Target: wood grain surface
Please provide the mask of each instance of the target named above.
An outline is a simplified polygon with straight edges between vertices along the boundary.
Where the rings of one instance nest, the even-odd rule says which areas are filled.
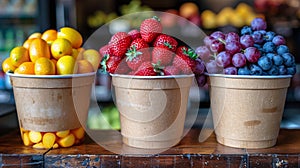
[[[121,154],[115,153],[104,148],[87,136],[83,144],[67,148],[44,150],[39,150],[29,147],[25,147],[22,143],[18,129],[0,137],[0,167],[89,167],[166,167],[203,167],[207,168],[212,167],[300,167],[300,130],[296,129],[281,129],[278,139],[277,144],[273,147],[265,149],[251,149],[233,148],[222,145],[216,142],[214,133],[205,141],[201,143],[197,141],[201,129],[191,129],[179,144],[160,153],[133,153]],[[116,148],[123,147],[124,145],[119,137],[115,137],[115,139],[110,139],[109,143]],[[103,134],[110,135],[112,131],[99,131]]]

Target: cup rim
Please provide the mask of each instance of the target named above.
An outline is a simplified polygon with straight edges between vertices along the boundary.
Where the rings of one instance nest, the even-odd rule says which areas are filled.
[[[145,79],[165,79],[180,78],[194,77],[194,74],[189,74],[179,75],[175,75],[159,76],[140,76],[134,75],[118,74],[114,74],[110,73],[110,76],[114,77],[129,78]]]
[[[212,77],[217,77],[232,78],[236,78],[251,79],[278,79],[287,78],[291,78],[294,76],[290,75],[275,75],[269,76],[263,75],[265,76],[261,75],[260,76],[258,75],[234,75],[218,74],[213,74],[205,73],[207,76]]]
[[[71,78],[82,77],[95,75],[97,73],[95,72],[85,73],[79,74],[75,74],[59,75],[38,75],[16,74],[8,72],[5,74],[12,77],[27,78],[35,78],[54,79]]]

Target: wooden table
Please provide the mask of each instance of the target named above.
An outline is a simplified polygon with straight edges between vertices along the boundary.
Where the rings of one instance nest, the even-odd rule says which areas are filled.
[[[87,137],[82,145],[67,148],[43,150],[39,150],[23,146],[18,130],[16,130],[0,137],[0,166],[7,167],[69,167],[132,167],[193,167],[197,168],[202,167],[277,167],[300,167],[300,130],[296,129],[281,129],[276,146],[265,149],[243,149],[227,147],[217,143],[213,134],[205,141],[201,143],[197,141],[201,129],[191,129],[180,143],[174,147],[158,154],[117,154],[107,150],[94,142],[91,138]],[[110,140],[110,143],[118,147],[124,145],[120,138]],[[105,135],[109,135],[112,131],[105,131]]]

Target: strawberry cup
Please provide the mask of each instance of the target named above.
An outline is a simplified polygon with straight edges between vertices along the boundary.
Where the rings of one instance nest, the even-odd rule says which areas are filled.
[[[290,84],[291,75],[273,76],[256,76],[234,75],[210,74],[208,82],[213,120],[216,137],[218,142],[227,146],[241,148],[266,148],[274,146],[276,144],[285,103],[287,90]]]
[[[31,146],[37,149],[44,149],[64,147],[68,147],[79,144],[83,141],[85,134],[84,129],[80,121],[86,121],[90,102],[91,90],[95,77],[95,73],[78,74],[70,75],[22,75],[7,73],[10,78],[13,89],[16,106],[21,134],[22,139],[25,146]]]
[[[153,149],[168,148],[177,144],[181,139],[183,135],[184,125],[187,109],[188,100],[190,87],[194,78],[194,74],[188,75],[160,76],[139,76],[127,75],[111,74],[115,101],[117,107],[120,113],[121,131],[124,143],[131,147]]]

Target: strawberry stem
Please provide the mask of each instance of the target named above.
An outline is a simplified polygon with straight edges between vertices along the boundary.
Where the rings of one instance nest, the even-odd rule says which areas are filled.
[[[134,44],[131,48],[130,46],[130,50],[129,48],[125,55],[127,56],[126,61],[131,61],[138,56],[144,53],[141,52],[136,50],[136,46]]]
[[[106,63],[109,58],[109,54],[105,54],[100,63],[101,67],[101,69],[103,72],[107,72],[107,68]]]
[[[153,16],[152,18],[158,21],[159,22],[160,22],[160,18],[156,16]]]
[[[152,63],[152,65],[155,73],[156,71],[157,75],[163,76],[164,75],[163,68],[164,70],[164,66],[160,65],[162,63],[159,61],[156,63]]]
[[[184,53],[190,57],[190,58],[195,60],[198,56],[197,54],[193,49],[189,48],[188,49],[184,48],[183,49],[183,53]]]
[[[168,42],[164,42],[164,45],[170,49],[172,49],[172,45]]]

